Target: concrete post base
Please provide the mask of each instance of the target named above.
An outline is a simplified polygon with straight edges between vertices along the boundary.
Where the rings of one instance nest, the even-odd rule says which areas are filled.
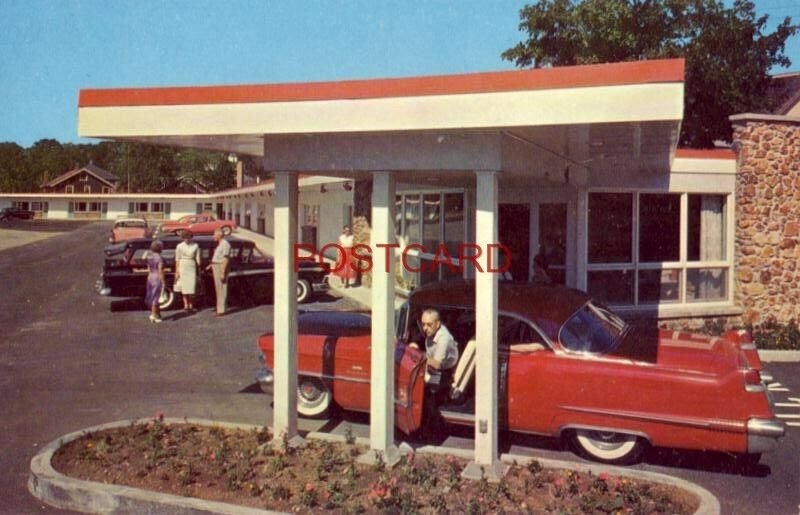
[[[510,468],[510,465],[497,461],[490,465],[484,465],[473,461],[468,464],[462,472],[461,477],[467,479],[476,480],[480,480],[484,478],[491,483],[499,483],[501,479],[505,476]]]
[[[393,445],[384,451],[371,449],[356,458],[356,462],[367,465],[376,465],[382,461],[387,468],[391,468],[399,462],[406,453],[401,451],[397,446]]]
[[[293,449],[301,449],[306,447],[307,443],[306,439],[299,435],[296,435],[290,438],[285,442],[283,438],[279,435],[276,435],[270,442],[271,448],[278,450],[282,450],[286,446]]]

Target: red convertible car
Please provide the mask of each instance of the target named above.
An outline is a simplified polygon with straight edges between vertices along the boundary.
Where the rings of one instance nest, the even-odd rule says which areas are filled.
[[[593,302],[585,293],[558,286],[500,283],[498,312],[499,396],[500,428],[566,439],[575,451],[589,458],[608,463],[628,463],[636,460],[647,446],[732,452],[748,463],[756,463],[761,453],[775,448],[786,427],[775,417],[770,397],[760,377],[761,363],[747,333],[732,331],[719,338],[629,325],[609,310]],[[434,306],[461,347],[448,402],[439,408],[446,422],[474,426],[474,336],[475,332],[474,283],[463,281],[428,285],[415,291],[397,315],[395,343],[395,420],[398,428],[408,434],[421,428],[425,355],[405,344],[423,340],[419,322],[423,309]],[[360,313],[302,313],[298,319],[298,412],[305,416],[322,416],[334,402],[346,410],[370,411],[370,317]],[[274,340],[268,333],[258,340],[265,364],[258,377],[264,390],[271,388]]]
[[[212,234],[218,228],[222,230],[223,235],[227,236],[237,227],[234,221],[218,219],[210,214],[198,214],[196,215],[187,215],[182,217],[176,221],[167,221],[160,225],[157,230],[157,234],[176,234],[180,235],[182,231],[189,230],[195,235],[204,234]]]

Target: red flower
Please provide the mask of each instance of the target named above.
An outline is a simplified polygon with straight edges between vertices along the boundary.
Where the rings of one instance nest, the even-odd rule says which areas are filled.
[[[556,478],[554,481],[554,486],[561,488],[564,484],[564,480],[561,478]]]
[[[313,492],[315,488],[313,484],[311,482],[307,482],[305,486],[305,491],[311,493],[309,492]]]
[[[607,481],[609,478],[609,474],[605,472],[604,472],[599,475],[599,479],[603,481]]]

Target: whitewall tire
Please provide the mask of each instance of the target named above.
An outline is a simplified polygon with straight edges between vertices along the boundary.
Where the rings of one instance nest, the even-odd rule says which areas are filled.
[[[604,463],[615,464],[628,464],[637,461],[646,447],[646,441],[642,438],[634,435],[605,431],[582,429],[576,429],[571,432],[569,436],[570,443],[575,451],[587,458]]]
[[[324,418],[328,413],[332,403],[332,393],[325,383],[321,379],[313,377],[301,376],[298,378],[297,401],[297,407],[299,415],[308,418]]]

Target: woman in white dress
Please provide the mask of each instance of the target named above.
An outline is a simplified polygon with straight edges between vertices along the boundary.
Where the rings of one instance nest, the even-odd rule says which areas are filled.
[[[182,295],[185,312],[194,312],[193,297],[196,291],[197,273],[200,263],[200,254],[198,244],[192,242],[192,235],[190,231],[184,231],[182,235],[183,241],[176,246],[175,253],[176,272],[175,279],[175,291],[180,291]]]

